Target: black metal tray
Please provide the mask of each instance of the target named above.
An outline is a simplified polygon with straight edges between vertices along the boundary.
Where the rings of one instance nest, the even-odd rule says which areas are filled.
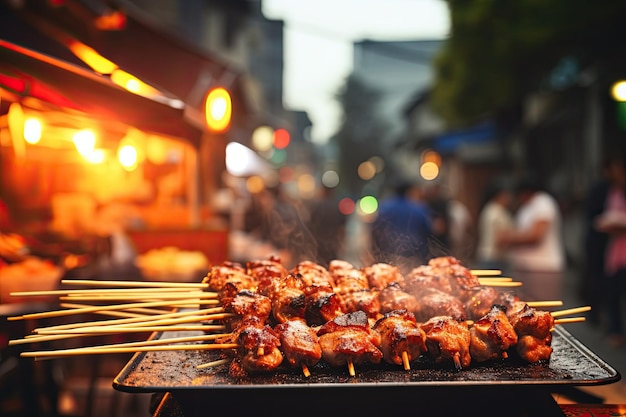
[[[437,365],[425,357],[411,363],[411,369],[407,372],[400,367],[386,364],[357,366],[355,377],[349,376],[347,369],[333,368],[323,362],[310,369],[311,375],[306,377],[297,369],[281,366],[276,372],[241,378],[232,378],[228,373],[228,365],[222,365],[207,369],[196,369],[197,365],[219,359],[219,351],[168,351],[136,353],[114,379],[113,386],[116,390],[135,393],[158,392],[183,392],[187,390],[219,392],[248,389],[303,388],[311,389],[320,388],[347,388],[354,389],[367,388],[398,387],[413,389],[420,387],[458,387],[513,386],[603,385],[619,381],[622,377],[615,369],[597,356],[561,326],[557,325],[554,330],[552,344],[554,350],[549,362],[533,364],[526,363],[512,355],[506,359],[471,365],[468,369],[456,371],[452,367]],[[191,335],[191,332],[179,333],[168,332],[152,334],[151,338],[165,338]]]

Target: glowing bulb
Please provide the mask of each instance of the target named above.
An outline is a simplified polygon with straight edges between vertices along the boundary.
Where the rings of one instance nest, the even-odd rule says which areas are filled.
[[[96,142],[96,137],[93,131],[88,129],[84,129],[77,132],[73,135],[73,141],[76,148],[81,155],[86,156],[90,154],[94,150]]]
[[[208,93],[205,102],[205,116],[208,127],[212,130],[218,132],[226,131],[230,125],[232,114],[232,104],[231,97],[228,91],[223,88],[215,88]]]
[[[125,169],[130,171],[135,169],[137,166],[137,150],[132,145],[126,145],[119,148],[118,153],[118,159],[120,163]]]
[[[621,81],[614,84],[611,91],[614,99],[621,102],[626,101],[626,81]]]
[[[426,180],[434,180],[439,174],[439,167],[436,163],[432,162],[426,162],[421,165],[420,170],[420,175]]]
[[[38,119],[34,118],[27,118],[24,123],[24,138],[27,143],[34,144],[38,143],[41,139],[42,133],[42,124]]]

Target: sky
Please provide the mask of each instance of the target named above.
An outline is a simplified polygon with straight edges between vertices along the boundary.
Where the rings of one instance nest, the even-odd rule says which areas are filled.
[[[449,18],[446,2],[442,0],[263,0],[263,12],[267,18],[284,20],[284,105],[288,110],[306,110],[313,123],[311,138],[315,143],[323,143],[337,131],[341,118],[341,110],[335,98],[352,68],[352,42],[362,40],[412,40],[445,38],[449,30]]]

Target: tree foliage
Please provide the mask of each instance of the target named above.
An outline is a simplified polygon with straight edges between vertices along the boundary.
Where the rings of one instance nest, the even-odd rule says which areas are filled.
[[[564,59],[573,59],[581,70],[592,68],[600,69],[608,76],[613,68],[624,69],[624,46],[626,42],[626,0],[599,0],[595,1],[575,0],[474,0],[448,0],[451,20],[451,33],[435,60],[435,80],[432,97],[433,108],[452,126],[464,126],[508,108],[515,107],[529,92],[544,88],[551,73]]]

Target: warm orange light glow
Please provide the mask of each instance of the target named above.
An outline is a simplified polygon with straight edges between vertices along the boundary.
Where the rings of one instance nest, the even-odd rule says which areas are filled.
[[[89,162],[93,164],[101,164],[105,161],[106,157],[105,151],[102,149],[94,149],[93,151],[86,155],[84,155],[85,159]]]
[[[289,145],[290,141],[290,135],[288,131],[284,129],[278,129],[274,131],[273,140],[273,144],[276,149],[283,149],[287,147]]]
[[[433,162],[426,162],[421,165],[420,170],[420,175],[426,180],[434,180],[439,174],[439,166]]]
[[[439,153],[433,150],[426,150],[422,155],[422,161],[423,163],[427,162],[431,162],[439,166],[441,165],[441,157]]]
[[[265,189],[265,185],[263,179],[259,176],[255,175],[250,177],[246,180],[246,187],[248,191],[252,194],[255,194],[260,192],[264,190]]]
[[[96,142],[96,138],[95,134],[92,130],[88,129],[84,129],[77,132],[73,135],[73,141],[75,146],[79,153],[85,157],[89,155],[94,150]]]
[[[617,101],[623,102],[626,101],[626,81],[620,81],[613,84],[611,91],[613,98]]]
[[[146,97],[154,96],[159,94],[158,90],[140,80],[136,77],[120,69],[117,69],[111,73],[111,80],[116,84],[135,94],[140,95]]]
[[[260,152],[264,152],[270,150],[272,146],[273,142],[273,129],[268,126],[259,126],[253,131],[251,141],[252,139],[252,144],[255,149]]]
[[[205,116],[207,124],[210,130],[217,132],[225,132],[230,126],[232,114],[232,104],[231,97],[228,91],[223,88],[219,87],[209,91],[205,100]]]
[[[360,164],[357,170],[357,172],[360,178],[364,180],[369,180],[373,178],[376,174],[377,170],[376,171],[376,166],[373,162],[369,161],[365,161]]]
[[[25,120],[24,124],[24,128],[23,135],[24,133],[24,138],[27,143],[34,144],[38,143],[41,139],[42,135],[42,124],[40,120],[34,117],[30,117]]]
[[[297,185],[300,196],[305,198],[309,198],[313,197],[315,190],[315,179],[312,175],[308,174],[304,174],[299,176],[297,181]]]
[[[111,61],[105,58],[92,48],[78,41],[72,41],[68,46],[71,51],[79,58],[88,65],[95,71],[101,74],[110,74],[117,69],[117,65]]]
[[[129,171],[136,169],[138,164],[138,158],[137,151],[135,147],[130,145],[123,145],[118,150],[118,159],[123,168]]]

